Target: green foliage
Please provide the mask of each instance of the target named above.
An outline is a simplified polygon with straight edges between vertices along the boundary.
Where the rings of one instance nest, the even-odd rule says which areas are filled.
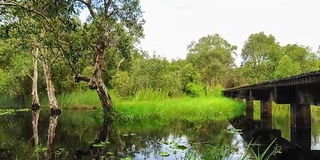
[[[117,95],[121,97],[128,97],[132,96],[133,92],[133,84],[131,78],[131,77],[128,72],[124,71],[117,71],[113,78],[113,82],[114,90]]]
[[[249,83],[255,83],[267,80],[273,80],[273,74],[282,56],[281,48],[279,44],[273,35],[266,35],[263,31],[258,33],[250,35],[247,41],[246,41],[242,50],[241,56],[243,60],[242,64],[243,68],[243,73],[245,77],[247,77]]]
[[[186,87],[186,93],[192,97],[199,97],[199,96],[204,94],[204,90],[205,91],[203,86],[201,85],[190,82],[189,82]]]
[[[187,60],[195,66],[200,74],[201,74],[202,82],[209,86],[213,86],[221,83],[226,71],[234,66],[234,60],[232,54],[236,51],[237,47],[229,43],[219,35],[215,34],[216,35],[210,35],[200,38],[198,42],[192,42],[188,48],[189,52],[187,55]]]
[[[284,55],[279,62],[279,64],[276,69],[274,73],[274,75],[276,79],[281,78],[283,78],[301,73],[302,69],[299,63],[300,62],[295,61],[290,57],[288,55]]]
[[[261,32],[250,35],[244,46],[242,51],[241,56],[243,60],[241,70],[243,75],[247,80],[249,84],[255,83],[282,78],[298,74],[312,71],[319,70],[319,61],[315,53],[311,52],[309,48],[295,44],[289,44],[285,46],[280,46],[273,35],[266,36],[264,32]]]
[[[207,96],[216,97],[221,97],[222,95],[222,91],[225,89],[220,85],[218,85],[212,88],[207,89]]]

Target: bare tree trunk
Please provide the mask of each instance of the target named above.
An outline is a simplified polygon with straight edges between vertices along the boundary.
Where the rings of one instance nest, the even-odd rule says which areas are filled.
[[[36,58],[34,58],[34,72],[33,77],[32,81],[33,79],[32,90],[32,110],[38,110],[40,109],[40,105],[38,93],[38,62]],[[39,51],[39,46],[36,46],[35,57],[38,57]]]
[[[51,70],[48,65],[46,61],[45,61],[41,64],[43,64],[44,73],[46,81],[47,89],[46,88],[47,92],[50,106],[51,113],[52,115],[59,114],[61,113],[60,108],[59,110],[57,99],[56,99],[54,86],[52,81],[52,77]]]
[[[34,145],[37,146],[38,146],[39,141],[38,130],[38,125],[40,109],[40,105],[38,93],[38,62],[36,58],[34,58],[34,69],[32,89],[32,121],[33,133]],[[38,57],[39,53],[39,47],[37,44],[35,54],[35,55],[33,56]]]
[[[53,154],[55,153],[52,152],[53,148],[53,143],[55,136],[55,132],[58,121],[58,117],[60,116],[56,115],[52,115],[54,116],[50,116],[49,120],[49,124],[47,138],[47,146],[48,150],[47,150],[45,155],[45,159],[48,160],[53,158]]]
[[[94,71],[89,83],[89,88],[92,89],[96,89],[99,96],[100,100],[101,103],[105,113],[107,114],[110,113],[113,108],[113,104],[110,96],[108,92],[107,88],[104,83],[101,76],[103,66],[105,50],[105,46],[102,44],[100,44],[97,48],[96,60],[95,63],[94,67]]]

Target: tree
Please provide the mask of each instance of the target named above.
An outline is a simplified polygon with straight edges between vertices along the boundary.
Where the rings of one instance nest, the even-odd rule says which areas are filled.
[[[317,70],[319,69],[318,61],[316,53],[314,53],[307,47],[295,44],[294,45],[290,44],[289,44],[281,48],[283,49],[284,55],[286,55],[292,59],[299,68],[301,68],[299,73],[304,73]]]
[[[25,0],[19,1],[9,1],[0,1],[0,5],[8,6],[12,7],[13,15],[21,10],[25,12],[24,16],[32,17],[38,21],[42,25],[49,37],[42,40],[46,41],[44,45],[49,48],[51,52],[55,52],[57,54],[49,54],[58,56],[63,55],[75,74],[75,80],[79,81],[83,80],[89,82],[89,88],[97,90],[103,108],[106,113],[111,111],[113,105],[107,89],[102,77],[102,73],[105,63],[106,53],[111,53],[120,54],[125,57],[129,54],[134,45],[142,35],[142,26],[144,22],[140,5],[138,0],[123,0],[117,1],[109,0],[105,1],[99,0],[95,1],[87,0],[56,1],[42,0],[29,1]],[[77,62],[80,58],[88,59],[89,55],[92,57],[93,71],[91,78],[86,77],[79,75],[79,69],[76,68]],[[80,10],[86,8],[90,14],[85,24],[78,23],[73,17],[78,15]],[[45,61],[44,68],[49,70],[45,71],[47,79],[51,79],[50,74],[50,70],[49,61]],[[60,52],[64,54],[59,54]]]
[[[299,63],[289,56],[288,55],[284,55],[279,62],[279,63],[274,73],[274,76],[276,79],[283,78],[294,75],[296,75],[302,72],[302,69]]]
[[[193,42],[189,45],[188,49],[189,51],[187,55],[187,60],[194,65],[196,69],[200,72],[203,84],[204,82],[209,86],[213,86],[221,83],[224,76],[226,71],[234,67],[234,60],[232,56],[238,47],[232,45],[220,36],[221,35],[216,34],[214,35],[209,35],[205,37],[200,38],[198,42]]]
[[[10,39],[13,40],[13,44],[17,47],[20,52],[28,50],[32,57],[36,60],[34,63],[34,76],[32,77],[30,76],[33,81],[32,89],[32,93],[33,97],[32,104],[33,109],[39,109],[40,105],[37,91],[38,77],[38,66],[37,61],[41,62],[43,68],[47,86],[47,92],[49,99],[50,108],[52,112],[60,112],[56,98],[55,94],[55,90],[52,79],[52,66],[58,59],[62,57],[56,46],[55,39],[51,32],[47,32],[46,28],[52,24],[48,23],[54,19],[52,19],[45,17],[46,12],[48,10],[43,10],[41,14],[36,10],[41,5],[37,3],[29,3],[29,1],[25,3],[23,1],[15,2],[5,1],[0,3],[0,5],[8,6],[6,8],[2,8],[4,13],[1,17],[4,19],[3,24],[6,25],[6,31],[9,35]],[[36,15],[40,15],[46,19],[40,20],[34,17]],[[27,62],[27,59],[22,60]],[[57,29],[59,26],[57,23]],[[48,22],[47,24],[43,22]]]
[[[274,79],[273,74],[282,56],[281,48],[273,35],[267,35],[263,32],[258,32],[260,33],[251,34],[248,39],[245,43],[243,47],[241,55],[242,61],[243,72],[245,77],[247,78],[249,83],[255,83],[263,81],[270,80]]]

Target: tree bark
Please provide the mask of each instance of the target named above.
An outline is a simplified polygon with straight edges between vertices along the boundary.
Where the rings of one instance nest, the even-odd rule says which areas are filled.
[[[47,89],[46,88],[47,92],[50,106],[51,113],[52,115],[59,114],[61,113],[60,108],[59,110],[57,99],[56,99],[54,86],[52,80],[52,75],[51,70],[45,60],[44,59],[43,65],[44,73],[46,81]]]
[[[101,104],[104,110],[105,114],[109,114],[113,108],[113,104],[110,96],[106,86],[105,85],[102,79],[101,75],[104,62],[105,46],[104,41],[103,43],[97,46],[97,51],[96,58],[94,66],[94,71],[89,83],[89,88],[92,89],[96,89],[100,99]]]
[[[34,70],[33,77],[32,81],[33,79],[32,90],[32,110],[35,111],[39,110],[40,109],[40,105],[38,93],[38,62],[36,58],[34,58]],[[39,51],[39,47],[37,44],[35,54],[35,55],[33,56],[38,57]]]

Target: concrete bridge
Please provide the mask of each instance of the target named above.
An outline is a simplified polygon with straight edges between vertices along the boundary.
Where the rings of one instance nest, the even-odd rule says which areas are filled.
[[[320,70],[318,71],[310,72],[281,79],[277,80],[264,82],[252,85],[243,86],[227,89],[223,91],[223,96],[241,100],[245,99],[246,107],[246,118],[253,120],[253,105],[254,100],[260,101],[260,118],[264,128],[268,129],[272,129],[272,102],[279,104],[290,104],[291,120],[291,142],[297,144],[302,144],[298,142],[302,139],[298,138],[297,134],[301,134],[304,136],[303,140],[309,139],[310,143],[305,144],[301,147],[305,149],[310,150],[311,144],[311,114],[310,105],[320,105]]]

